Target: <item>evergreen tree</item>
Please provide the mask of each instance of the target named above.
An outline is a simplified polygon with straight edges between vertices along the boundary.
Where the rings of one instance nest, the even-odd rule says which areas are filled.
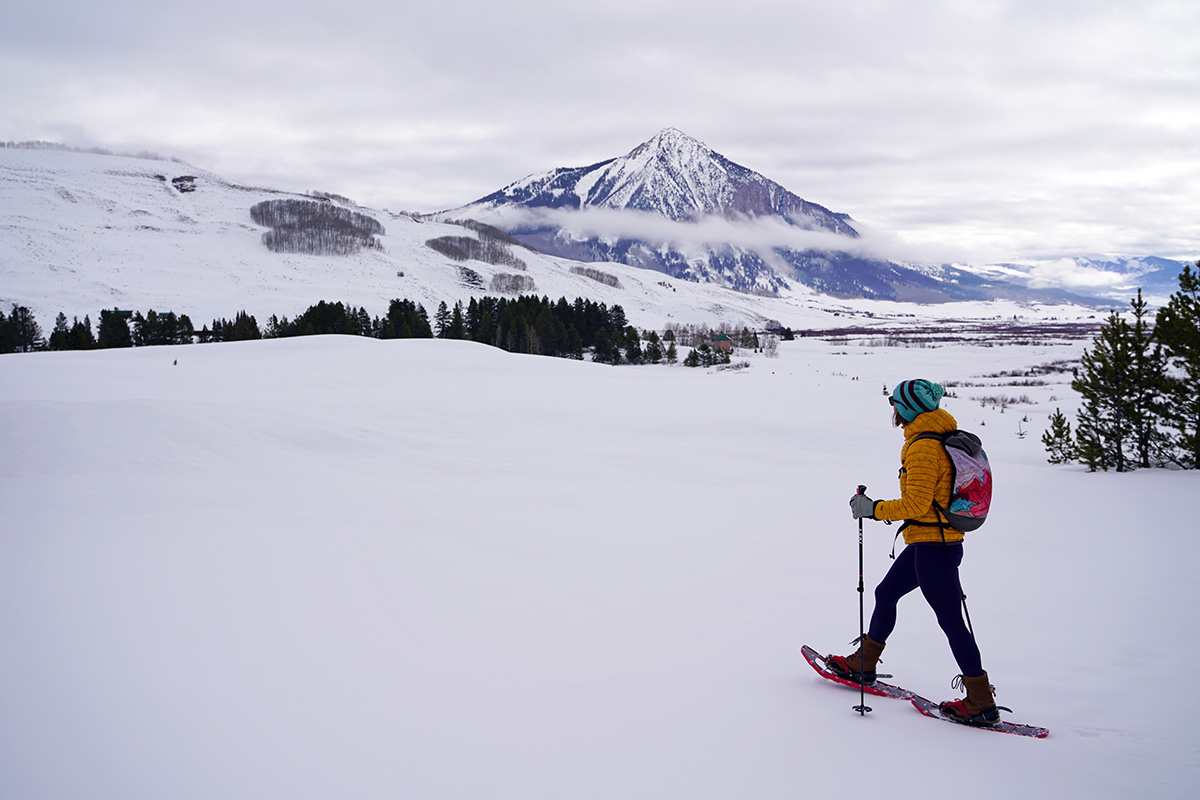
[[[236,341],[257,340],[263,337],[255,318],[243,310],[237,314],[231,327],[227,334],[227,341]]]
[[[644,349],[644,353],[646,360],[653,364],[659,363],[663,358],[664,354],[660,338],[657,332],[652,330],[647,337],[647,344]]]
[[[464,316],[465,332],[465,338],[478,342],[478,335],[482,321],[483,307],[476,298],[472,297],[468,302]],[[446,324],[449,324],[449,311],[447,310]],[[441,307],[439,306],[439,314]]]
[[[130,320],[131,337],[133,346],[138,347],[146,346],[152,338],[157,336],[157,314],[152,308],[144,318],[140,311],[134,313]]]
[[[1133,382],[1134,368],[1129,324],[1114,310],[1093,342],[1093,346],[1084,352],[1071,387],[1082,395],[1084,403],[1078,420],[1077,437],[1081,458],[1091,471],[1114,469],[1119,472],[1126,471],[1131,467],[1127,451],[1130,441],[1133,414],[1130,398],[1136,394]]]
[[[70,349],[70,334],[71,330],[68,325],[65,313],[59,312],[56,319],[54,328],[47,341],[47,349],[57,351]]]
[[[1060,409],[1056,408],[1055,412],[1050,418],[1050,428],[1043,433],[1042,441],[1048,453],[1048,462],[1052,464],[1059,464],[1074,461],[1077,456],[1077,450],[1070,423]]]
[[[608,312],[609,320],[609,326],[612,331],[624,331],[629,324],[622,306],[614,304]]]
[[[455,339],[464,339],[466,336],[466,330],[462,302],[458,301],[453,308],[450,319],[450,323],[445,330],[444,338]]]
[[[584,351],[582,338],[576,328],[572,325],[567,330],[566,342],[564,356],[573,359],[582,360]]]
[[[450,310],[444,300],[439,302],[434,318],[434,328],[437,338],[445,338],[451,319]],[[471,303],[475,303],[474,298]]]
[[[393,299],[390,304],[386,320],[381,326],[383,338],[433,338],[433,332],[426,312],[423,306],[406,299]]]
[[[1174,450],[1174,458],[1181,466],[1191,469],[1200,469],[1200,274],[1187,265],[1179,276],[1179,289],[1171,296],[1167,305],[1159,309],[1156,318],[1155,337],[1165,348],[1174,372],[1168,376],[1166,383],[1164,419]],[[1200,260],[1195,267],[1200,271]]]
[[[120,348],[133,346],[132,338],[128,322],[124,314],[117,309],[101,311],[98,338],[98,347],[103,348]]]
[[[263,330],[263,337],[270,339],[278,338],[289,335],[286,331],[290,328],[290,323],[286,316],[281,319],[273,314],[268,320]]]
[[[558,356],[562,354],[566,332],[562,322],[556,318],[552,306],[547,302],[543,302],[534,327],[540,347],[541,354],[549,356]]]
[[[640,342],[640,336],[637,330],[634,326],[627,326],[624,330],[624,339],[625,359],[632,364],[639,364],[643,363],[644,357]]]
[[[46,344],[42,330],[28,307],[13,305],[7,321],[7,329],[6,336],[9,352],[30,352],[43,348]]]
[[[597,332],[593,352],[592,361],[602,363],[619,364],[621,360],[621,354],[619,348],[612,340],[609,335],[607,328],[602,328]]]
[[[673,336],[669,330],[667,333],[672,335],[672,338],[669,342],[666,350],[665,357],[668,364],[675,364],[678,359],[678,351]]]
[[[353,332],[360,336],[369,337],[373,337],[375,327],[371,317],[364,307],[356,310],[353,316],[354,328]]]
[[[86,350],[95,349],[97,345],[89,317],[85,314],[85,318],[82,323],[75,317],[70,331],[69,338],[68,349],[75,350]]]
[[[1132,359],[1131,386],[1133,393],[1129,400],[1133,454],[1137,467],[1146,468],[1165,464],[1166,437],[1160,430],[1163,413],[1162,395],[1165,389],[1167,367],[1161,344],[1155,343],[1148,321],[1148,304],[1143,300],[1140,287],[1135,299],[1131,301],[1133,321],[1129,328],[1130,352]]]
[[[178,344],[193,344],[195,334],[194,327],[188,315],[184,314],[180,314],[176,320],[173,343]]]
[[[568,331],[575,326],[575,320],[572,305],[567,301],[565,297],[561,297],[553,307],[554,317],[563,323],[564,331]]]
[[[480,318],[476,335],[472,338],[477,341],[490,345],[494,344],[497,331],[496,332],[495,316],[491,310],[481,307]]]

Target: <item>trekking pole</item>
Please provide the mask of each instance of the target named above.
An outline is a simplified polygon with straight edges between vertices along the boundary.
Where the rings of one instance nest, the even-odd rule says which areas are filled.
[[[852,708],[863,716],[872,710],[865,702],[865,687],[861,673],[864,663],[864,641],[866,636],[864,618],[864,561],[863,538],[863,519],[859,516],[858,523],[858,549],[859,567],[858,590],[860,601],[859,606],[860,628],[859,646],[860,670],[860,704]],[[866,485],[858,485],[857,494],[864,495],[866,491]]]
[[[966,601],[967,597],[963,591],[961,595],[962,604],[968,629],[973,640],[975,640],[975,634],[974,634],[970,616]]]

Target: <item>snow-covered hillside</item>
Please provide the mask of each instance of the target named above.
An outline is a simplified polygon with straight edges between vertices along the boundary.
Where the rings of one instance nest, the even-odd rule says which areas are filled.
[[[1054,407],[1075,410],[1064,372],[1025,381],[1027,368],[1078,357],[1083,343],[888,348],[883,340],[783,342],[778,360],[741,353],[751,366],[730,371],[621,367],[517,355],[466,342],[311,337],[186,347],[0,355],[0,509],[0,797],[63,800],[261,798],[800,798],[862,792],[905,798],[966,794],[972,797],[1194,798],[1200,777],[1197,699],[1178,678],[1200,655],[1192,629],[1200,591],[1192,573],[1200,542],[1191,504],[1200,474],[1153,470],[1106,475],[1047,465],[1039,438]],[[875,497],[895,497],[899,437],[882,388],[916,375],[957,383],[942,404],[985,440],[998,486],[988,525],[967,539],[963,577],[985,664],[1012,718],[1049,726],[1048,740],[1022,739],[938,723],[898,701],[876,700],[866,719],[851,711],[859,695],[819,679],[799,657],[800,644],[841,652],[858,632],[857,533],[845,501],[859,482]],[[936,699],[949,699],[955,666],[931,612],[916,595],[906,599],[883,665],[902,684]],[[867,582],[882,577],[895,528],[866,522]],[[240,225],[198,191],[178,207],[203,230]],[[154,227],[189,226],[156,211]]]
[[[211,173],[174,162],[46,150],[0,149],[0,304],[29,306],[48,331],[57,313],[95,319],[102,308],[187,313],[197,326],[247,310],[261,321],[273,314],[292,317],[318,301],[343,301],[382,316],[393,297],[423,303],[431,314],[441,300],[449,303],[488,293],[494,276],[514,273],[513,268],[472,261],[461,264],[426,246],[428,239],[476,234],[463,227],[355,207],[383,224],[382,251],[364,250],[352,257],[273,253],[261,241],[265,229],[252,223],[249,209],[259,202],[288,196],[270,189],[239,186]],[[527,266],[520,273],[533,282],[529,293],[623,305],[631,322],[647,329],[671,322],[760,326],[768,319],[796,328],[839,326],[869,311],[876,319],[908,320],[914,309],[903,304],[832,300],[797,286],[771,298],[743,294],[614,263],[587,264],[614,279],[603,283],[574,272],[580,263],[520,249],[513,251]],[[929,317],[1087,316],[1090,311],[1012,303],[988,304],[955,303],[928,310]],[[461,265],[478,274],[477,286],[464,281]],[[190,176],[193,191],[180,192],[175,180]]]
[[[365,251],[350,257],[271,253],[260,241],[265,228],[252,224],[249,209],[258,202],[286,196],[271,190],[234,185],[213,174],[174,163],[66,152],[0,149],[0,214],[4,234],[0,242],[0,302],[26,304],[44,319],[60,311],[78,316],[111,307],[166,310],[189,314],[198,323],[245,309],[263,319],[271,314],[292,316],[320,300],[342,300],[383,314],[391,298],[403,297],[425,304],[431,312],[440,300],[450,302],[485,293],[493,275],[514,270],[473,261],[468,266],[481,276],[482,289],[463,283],[458,263],[425,246],[427,239],[475,234],[458,226],[420,222],[408,216],[364,210],[385,225],[384,252]],[[751,302],[711,287],[678,287],[659,285],[663,277],[612,264],[620,290],[570,272],[572,264],[523,250],[519,253],[537,293],[624,303],[635,318],[651,308],[695,320],[760,316]],[[172,180],[193,175],[194,191],[178,192]]]

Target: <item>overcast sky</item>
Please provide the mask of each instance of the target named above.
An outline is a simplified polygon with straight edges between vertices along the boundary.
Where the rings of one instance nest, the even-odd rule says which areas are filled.
[[[531,173],[621,156],[665,127],[678,127],[724,155],[912,250],[948,260],[1030,260],[1085,253],[1200,258],[1200,3],[1195,0],[844,0],[733,0],[526,0],[342,0],[210,0],[190,4],[135,0],[106,4],[80,0],[3,0],[0,30],[0,140],[42,139],[123,151],[154,150],[239,182],[292,190],[330,190],[372,207],[429,212],[462,205]]]

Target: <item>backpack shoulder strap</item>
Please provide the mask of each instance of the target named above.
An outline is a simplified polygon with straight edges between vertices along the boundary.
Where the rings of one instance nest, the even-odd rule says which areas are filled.
[[[947,545],[945,537],[945,529],[950,523],[945,509],[934,499],[932,505],[936,512],[938,521],[936,525],[942,538],[943,547]],[[959,431],[953,431],[943,434],[927,431],[916,435],[913,439],[913,442],[924,439],[933,439],[939,441],[945,449],[946,439]],[[952,487],[955,480],[956,469],[952,458],[950,462]],[[904,525],[920,524],[909,519]]]

